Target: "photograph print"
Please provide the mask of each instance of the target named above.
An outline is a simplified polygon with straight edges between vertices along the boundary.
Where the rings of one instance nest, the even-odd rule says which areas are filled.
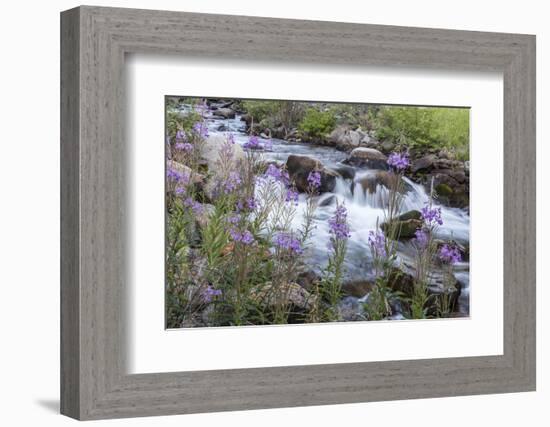
[[[282,100],[262,100],[165,96],[165,326],[169,329],[203,327],[246,326],[362,321],[468,318],[469,314],[469,180],[470,108],[337,103]]]

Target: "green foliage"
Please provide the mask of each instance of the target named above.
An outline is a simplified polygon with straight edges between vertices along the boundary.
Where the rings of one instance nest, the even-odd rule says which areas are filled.
[[[297,125],[304,113],[304,103],[292,101],[268,101],[249,100],[240,102],[242,107],[253,119],[254,123],[261,123],[265,127],[272,128],[281,125],[289,129]]]
[[[469,110],[464,108],[406,107],[387,106],[380,108],[374,119],[377,137],[383,140],[389,140],[404,148],[427,150],[432,149],[447,149],[460,159],[467,159],[469,154]]]
[[[202,231],[202,248],[203,254],[207,259],[210,270],[216,270],[218,267],[222,256],[223,250],[229,242],[229,236],[226,228],[225,213],[218,205],[210,217],[206,226]]]
[[[276,114],[278,109],[279,105],[278,101],[268,101],[250,100],[242,101],[243,109],[252,117],[255,123],[259,123],[263,120]]]
[[[177,131],[182,130],[189,132],[192,128],[195,123],[201,120],[200,114],[193,110],[182,112],[176,109],[174,103],[172,102],[169,108],[167,105],[166,112],[166,128],[167,136],[172,140],[174,139]]]
[[[335,128],[336,124],[336,119],[334,113],[331,111],[322,111],[313,107],[309,107],[306,111],[301,121],[297,127],[306,139],[313,140],[317,140],[323,138]]]

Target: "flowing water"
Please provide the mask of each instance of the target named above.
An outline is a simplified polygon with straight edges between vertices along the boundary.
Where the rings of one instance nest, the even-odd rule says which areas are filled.
[[[308,262],[318,272],[327,264],[329,237],[328,220],[334,213],[336,199],[347,208],[351,233],[345,263],[347,281],[373,280],[372,261],[368,238],[369,231],[374,230],[384,219],[383,207],[387,197],[387,189],[379,184],[373,193],[365,192],[360,180],[375,172],[366,168],[355,168],[355,179],[337,178],[336,185],[332,193],[324,193],[318,197],[318,206],[315,212],[315,228],[310,240],[307,252]],[[303,155],[315,158],[328,167],[337,167],[341,161],[347,158],[347,154],[330,147],[287,141],[271,138],[272,150],[262,154],[265,160],[284,164],[290,154]],[[451,238],[462,244],[469,244],[469,216],[466,211],[441,205],[443,225],[437,228],[436,238]],[[210,134],[219,133],[223,134],[232,133],[236,142],[242,145],[249,139],[245,132],[246,126],[238,114],[234,119],[221,119],[211,116],[206,119]],[[429,201],[429,196],[424,187],[405,178],[408,190],[403,199],[401,210],[403,213],[414,209],[419,210]],[[455,276],[462,285],[462,290],[459,307],[462,313],[467,314],[469,310],[469,262],[463,262],[455,266]],[[398,245],[398,262],[413,264],[414,248],[411,242],[401,241]],[[305,195],[301,194],[299,200],[293,226],[298,229],[301,225],[306,204]]]

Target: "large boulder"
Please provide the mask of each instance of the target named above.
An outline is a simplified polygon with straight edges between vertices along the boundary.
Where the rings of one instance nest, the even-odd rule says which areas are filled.
[[[387,157],[380,151],[373,148],[360,147],[352,150],[348,159],[345,160],[344,163],[355,166],[362,167],[366,167],[374,169],[378,169],[387,170],[388,168],[387,161]]]
[[[411,168],[415,181],[423,183],[429,192],[431,188],[432,182],[440,203],[453,207],[468,208],[469,202],[469,162],[464,162],[446,157],[438,157],[434,154],[429,154],[414,161]]]
[[[286,164],[286,168],[289,174],[291,181],[293,181],[298,191],[304,192],[308,190],[309,185],[307,178],[312,171],[318,171],[321,176],[321,185],[319,189],[320,193],[333,191],[338,173],[329,169],[324,167],[321,162],[311,157],[296,155],[290,155],[287,160]]]
[[[220,158],[220,153],[222,148],[226,142],[226,137],[223,135],[217,134],[209,135],[202,147],[201,154],[201,159],[208,168],[209,171],[215,171]],[[233,144],[233,157],[234,161],[241,161],[246,157],[243,149],[239,144]]]
[[[366,137],[369,141],[368,135],[360,129],[354,130],[350,129],[350,127],[346,125],[340,125],[333,130],[329,135],[327,139],[328,143],[343,151],[347,151],[354,148],[361,146]]]

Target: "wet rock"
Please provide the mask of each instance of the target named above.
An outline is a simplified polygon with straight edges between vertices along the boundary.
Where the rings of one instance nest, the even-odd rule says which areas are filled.
[[[435,315],[438,309],[437,304],[439,297],[446,292],[450,297],[450,303],[451,311],[455,312],[458,308],[458,301],[461,294],[462,286],[458,280],[453,277],[452,283],[448,283],[448,276],[442,269],[438,268],[432,269],[428,278],[428,284],[427,289],[428,293],[431,297],[428,300],[426,307],[429,316]],[[414,276],[415,272],[414,263],[409,261],[402,264],[400,269],[396,267],[392,271],[390,275],[389,284],[390,288],[395,292],[400,292],[408,298],[412,298],[414,291]]]
[[[377,170],[364,176],[356,181],[356,182],[360,184],[365,192],[372,194],[376,192],[379,185],[383,186],[387,188],[397,188],[397,184],[398,176],[391,172],[381,170]],[[408,191],[409,187],[403,180],[400,186],[402,192]]]
[[[414,237],[417,230],[422,227],[424,221],[417,219],[397,220],[397,219],[389,223],[382,223],[381,228],[388,238],[390,234],[395,234],[395,239],[409,239]]]
[[[318,206],[321,207],[325,207],[335,205],[337,200],[336,196],[332,195],[326,197],[319,201]]]
[[[330,192],[335,188],[336,177],[339,177],[338,173],[326,168],[317,160],[307,156],[291,155],[287,158],[286,167],[290,177],[299,191],[304,192],[308,190],[309,185],[307,178],[312,171],[318,171],[321,176],[321,185],[319,189],[321,193],[326,192]]]
[[[355,168],[352,167],[344,164],[338,164],[337,166],[333,167],[334,171],[336,171],[339,175],[345,179],[348,179],[353,180],[355,176],[356,172]]]
[[[422,215],[420,211],[416,210],[411,210],[409,211],[404,213],[398,216],[396,219],[400,221],[406,221],[411,219],[420,220],[422,219]]]
[[[346,159],[344,163],[354,166],[361,167],[367,167],[369,168],[386,170],[388,168],[387,163],[387,157],[381,152],[373,148],[359,147],[352,150],[348,159]]]
[[[434,155],[428,155],[416,160],[412,163],[411,170],[414,173],[425,170],[431,170],[434,166],[437,159],[438,158]]]
[[[218,108],[217,110],[213,111],[213,115],[217,117],[221,117],[225,119],[231,119],[235,118],[235,111],[229,108],[225,108],[221,107],[223,108]]]

